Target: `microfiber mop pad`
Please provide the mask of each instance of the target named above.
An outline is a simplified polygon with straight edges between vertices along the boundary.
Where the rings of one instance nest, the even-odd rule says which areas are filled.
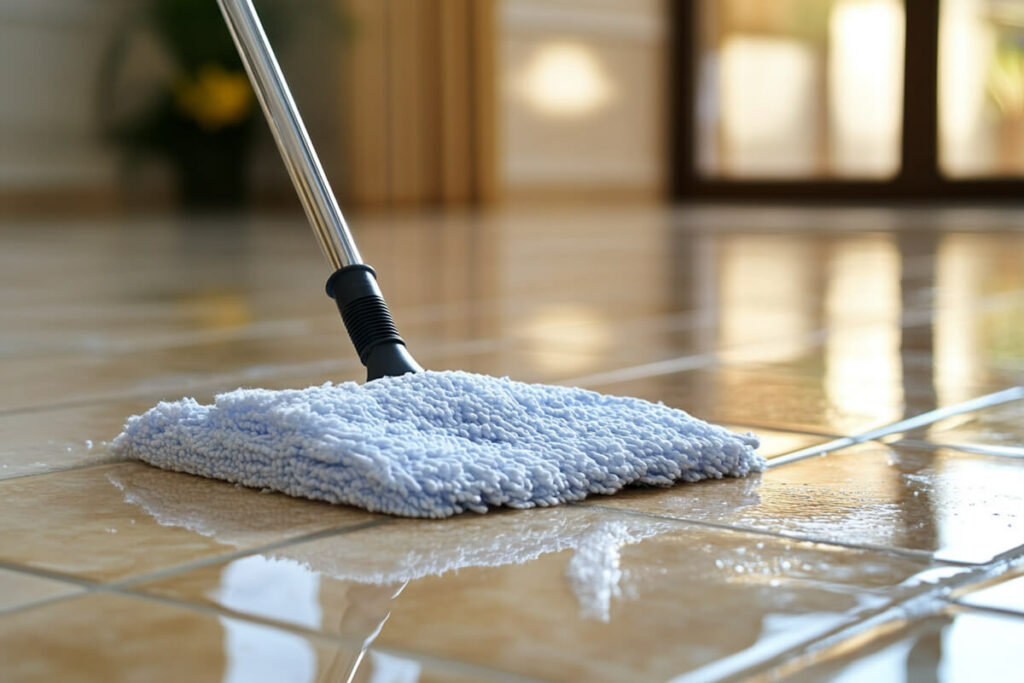
[[[699,420],[682,411],[639,399],[610,396],[577,388],[530,384],[470,373],[429,371],[397,377],[387,377],[363,384],[327,384],[296,390],[241,389],[216,396],[214,405],[202,405],[191,399],[161,403],[141,416],[133,416],[113,443],[113,452],[161,467],[314,499],[404,516],[441,518],[465,511],[483,512],[494,506],[525,508],[580,500],[593,493],[611,494],[630,484],[663,485],[763,471],[765,461],[755,453],[759,440],[752,434],[740,435]]]

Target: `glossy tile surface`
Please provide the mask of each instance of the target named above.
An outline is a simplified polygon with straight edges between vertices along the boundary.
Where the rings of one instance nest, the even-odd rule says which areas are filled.
[[[766,458],[771,458],[829,442],[830,438],[826,436],[766,428],[765,427],[740,425],[723,422],[722,425],[734,432],[741,433],[753,432],[760,440],[759,453]]]
[[[1024,545],[1024,468],[1018,460],[949,450],[930,451],[868,443],[769,469],[763,475],[737,480],[719,480],[661,490],[631,490],[616,496],[589,499],[592,504],[690,520],[698,520],[822,541],[926,553],[951,561],[981,563]]]
[[[78,220],[0,221],[0,611],[0,658],[4,680],[348,680],[374,680],[654,680],[769,675],[813,652],[839,628],[854,659],[872,657],[862,643],[880,639],[875,623],[894,609],[976,604],[980,613],[1016,614],[1017,573],[996,574],[1023,554],[1024,424],[1020,412],[1024,367],[1024,215],[1019,209],[790,209],[778,207],[537,206],[470,212],[407,212],[350,216],[362,252],[377,272],[403,335],[422,364],[660,400],[731,429],[758,433],[773,467],[761,477],[631,492],[574,506],[427,522],[394,520],[111,460],[107,445],[129,415],[186,395],[203,402],[237,387],[295,388],[364,376],[322,283],[328,273],[302,216],[121,216]],[[196,657],[168,659],[167,652],[188,650]],[[995,394],[1003,403],[964,403]],[[825,456],[795,460],[810,448]]]
[[[705,419],[716,422],[739,422],[831,434],[857,434],[903,418],[903,411],[881,397],[892,389],[873,385],[865,390],[865,395],[854,400],[837,388],[834,392],[819,378],[795,374],[772,373],[757,369],[725,366],[714,369],[702,369],[660,375],[639,380],[595,386],[596,390],[657,400]]]
[[[1024,568],[1020,567],[1008,574],[974,589],[963,590],[956,600],[962,604],[982,608],[1020,613],[1024,617]]]
[[[50,579],[25,573],[0,568],[0,613],[19,608],[42,601],[71,595],[83,590],[74,584]]]
[[[921,590],[928,565],[919,561],[743,533],[731,533],[679,523],[584,508],[568,508],[465,516],[442,522],[408,520],[250,556],[137,586],[138,590],[361,640],[375,636],[377,644],[490,666],[527,676],[561,680],[662,680],[711,665],[738,670]]]
[[[479,680],[485,673],[460,671],[458,667],[443,668],[391,653],[369,650],[362,654],[358,643],[332,642],[220,615],[118,595],[88,595],[0,617],[0,655],[6,680],[22,681],[49,680],[100,681],[280,681]]]
[[[364,511],[245,489],[223,482],[160,470],[137,463],[122,463],[0,481],[0,561],[101,581],[120,579],[326,530],[364,523],[376,517]]]
[[[128,416],[145,411],[154,404],[153,398],[143,398],[89,403],[29,412],[0,415],[0,479],[38,474],[52,470],[109,462],[115,458],[109,453],[108,442],[120,432]]]
[[[919,441],[935,445],[949,445],[960,448],[988,451],[1012,457],[1024,457],[1024,439],[1021,435],[1021,427],[1024,423],[1024,397],[1012,401],[951,417],[901,434],[899,438],[915,442]]]
[[[1024,618],[952,608],[934,616],[910,622],[887,624],[853,642],[842,643],[819,655],[809,666],[783,678],[788,681],[914,681],[933,680],[955,682],[986,681],[1020,681],[1018,654],[1020,642],[1024,642]]]

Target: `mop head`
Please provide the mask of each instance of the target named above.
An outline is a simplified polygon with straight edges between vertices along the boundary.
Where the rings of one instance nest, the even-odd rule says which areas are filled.
[[[312,499],[358,506],[367,510],[405,516],[439,518],[467,511],[485,512],[491,506],[526,508],[580,500],[593,493],[612,494],[631,484],[665,486],[764,470],[765,460],[755,453],[759,440],[752,434],[740,435],[693,418],[685,412],[635,398],[615,397],[577,388],[537,385],[470,373],[429,371],[365,383],[326,384],[298,390],[241,389],[216,396],[214,405],[201,405],[193,399],[161,403],[141,416],[132,416],[112,445],[114,453],[165,468]]]

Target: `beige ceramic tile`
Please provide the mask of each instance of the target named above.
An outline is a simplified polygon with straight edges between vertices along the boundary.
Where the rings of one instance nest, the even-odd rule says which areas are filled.
[[[609,384],[598,383],[588,387],[606,393],[637,396],[651,400],[659,400],[710,421],[755,424],[784,429],[848,436],[859,434],[937,408],[934,392],[919,391],[912,385],[904,385],[897,376],[876,383],[858,376],[840,382],[829,376],[783,371],[755,365],[727,365],[713,369],[691,369],[681,372],[668,372],[631,381],[625,372]]]
[[[1018,372],[998,372],[983,363],[965,362],[960,356],[936,351],[936,340],[932,337],[923,342],[918,338],[927,326],[901,327],[895,322],[888,324],[867,324],[840,331],[827,328],[817,335],[818,343],[795,347],[780,360],[758,361],[759,350],[756,345],[722,353],[722,361],[728,367],[766,375],[803,377],[823,382],[825,387],[849,384],[853,391],[865,392],[873,385],[880,399],[888,397],[878,389],[900,388],[913,402],[912,408],[926,410],[957,403],[1012,386],[1024,379],[1024,358]],[[922,350],[914,348],[920,343]]]
[[[10,381],[0,389],[0,413],[29,415],[51,409],[120,401],[136,404],[148,396],[154,404],[160,400],[175,400],[183,395],[204,396],[241,387],[294,388],[331,381],[364,381],[365,372],[343,331],[298,342],[293,339],[242,343],[228,342],[198,346],[143,351],[93,358],[42,357],[35,359],[10,359],[11,371],[0,370]],[[554,382],[574,376],[582,369],[608,370],[621,366],[617,359],[551,350],[539,352],[511,348],[500,339],[481,342],[411,345],[411,349],[425,367],[437,370],[458,369],[533,382]],[[30,420],[47,418],[25,417]]]
[[[751,432],[758,436],[761,442],[758,453],[764,457],[771,458],[790,453],[806,448],[823,444],[830,441],[829,437],[810,434],[773,429],[758,426],[754,427],[725,423],[721,425],[737,433]]]
[[[374,266],[412,349],[427,367],[463,369],[539,382],[581,381],[597,390],[664,401],[707,420],[762,425],[766,456],[818,444],[789,429],[844,436],[1022,382],[1020,331],[1024,262],[1018,213],[624,208],[511,209],[486,214],[376,215],[354,222],[363,253]],[[425,523],[391,522],[379,536],[368,530],[177,576],[181,584],[152,586],[227,609],[362,639],[380,626],[382,609],[393,611],[380,636],[404,646],[553,677],[665,677],[725,658],[725,672],[759,660],[897,596],[885,587],[912,573],[909,560],[685,526],[663,533],[642,525],[592,528],[589,513],[552,510]],[[34,409],[0,416],[0,478],[96,462],[125,417],[161,400],[249,386],[292,388],[363,375],[322,286],[326,270],[301,218],[125,218],[5,224],[0,266],[6,277],[0,304],[0,410]],[[1019,460],[865,447],[770,471],[765,477],[622,495],[601,504],[651,505],[658,514],[687,516],[836,541],[873,544],[979,562],[1021,543]],[[0,559],[101,580],[132,577],[370,519],[350,510],[268,495],[127,463],[0,482]],[[1019,415],[991,412],[979,424],[942,422],[917,440],[1005,450],[1019,447]],[[59,651],[78,638],[107,658],[95,678],[130,678],[150,652],[114,649],[120,631],[72,632],[52,642]],[[195,647],[203,658],[229,639],[220,632]],[[178,630],[145,630],[158,643],[176,642]],[[39,677],[60,680],[67,660],[53,655],[59,666]],[[272,637],[265,652],[292,647]],[[943,226],[946,232],[895,229]],[[261,602],[268,591],[284,603]]]
[[[0,371],[8,380],[0,391],[0,409],[5,411],[37,409],[68,402],[83,402],[103,397],[151,395],[160,392],[185,391],[197,386],[220,390],[243,381],[252,369],[263,375],[286,372],[295,367],[315,366],[334,363],[344,368],[343,360],[357,365],[357,360],[342,343],[347,341],[342,333],[332,335],[262,340],[233,340],[196,345],[132,351],[114,354],[70,355],[50,354],[33,358],[19,357],[0,361]]]
[[[157,392],[147,386],[124,389],[127,394],[142,393],[139,397],[79,402],[67,406],[0,414],[0,479],[44,472],[112,460],[107,444],[119,433],[128,416],[144,412],[162,400],[177,400],[186,395],[204,403],[212,402],[215,391],[231,391],[239,386],[259,386],[272,389],[300,388],[329,381],[364,381],[365,370],[354,357],[346,360],[341,339],[334,348],[338,360],[284,365],[257,365],[235,373],[199,375],[179,378],[184,383],[175,387],[175,382]],[[552,382],[567,376],[582,357],[550,352],[542,355],[519,350],[481,347],[457,353],[436,349],[420,356],[421,362],[432,369],[458,369],[514,378],[524,381]],[[589,367],[607,367],[614,360],[586,358]]]
[[[100,463],[114,459],[108,448],[109,443],[120,431],[128,416],[144,411],[156,403],[153,399],[136,399],[104,402],[31,412],[0,415],[0,479],[41,473],[52,470]]]
[[[1016,570],[982,586],[958,592],[957,602],[971,606],[1017,612],[1024,615],[1024,568],[1018,567]]]
[[[921,590],[930,568],[925,562],[876,554],[572,506],[463,516],[441,521],[399,520],[371,529],[282,548],[138,585],[135,589],[250,616],[361,640],[379,631],[376,643],[547,680],[664,680],[714,664],[720,671],[738,671]]]
[[[484,676],[391,653],[371,650],[361,653],[360,643],[332,642],[237,619],[124,596],[103,594],[81,597],[0,616],[0,656],[6,681],[248,681],[410,681],[481,680]]]
[[[975,411],[954,416],[894,437],[915,441],[921,441],[934,445],[943,445],[989,451],[1015,457],[1024,457],[1024,399],[1019,399]]]
[[[103,581],[120,579],[329,529],[340,529],[377,518],[358,509],[290,498],[279,494],[267,494],[221,482],[157,469],[138,463],[120,463],[8,480],[0,483],[0,559],[7,562]]]
[[[42,601],[60,597],[72,595],[82,590],[78,585],[41,577],[26,573],[0,568],[0,613]]]
[[[824,541],[932,553],[938,558],[964,562],[985,562],[1024,543],[1024,461],[948,450],[933,451],[865,444],[773,468],[762,475],[649,490],[632,489],[615,496],[588,499],[588,503],[679,518],[706,521]]]
[[[776,672],[766,673],[757,680],[818,681],[948,681],[952,683],[976,681],[1008,682],[1020,680],[1019,647],[1024,640],[1024,618],[950,608],[934,616],[909,622],[893,622],[855,636],[801,662],[784,665]]]

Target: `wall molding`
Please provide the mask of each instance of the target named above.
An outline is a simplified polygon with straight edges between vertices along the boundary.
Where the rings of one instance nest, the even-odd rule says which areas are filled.
[[[503,30],[514,32],[563,32],[612,39],[645,42],[659,42],[667,36],[662,15],[656,12],[645,14],[632,9],[627,11],[590,5],[575,7],[568,5],[527,2],[505,3],[501,7],[500,18]]]
[[[86,27],[107,26],[116,15],[129,11],[136,4],[126,0],[105,0],[101,3],[94,0],[4,0],[0,5],[0,23],[8,25],[28,25],[48,27],[59,29]]]

